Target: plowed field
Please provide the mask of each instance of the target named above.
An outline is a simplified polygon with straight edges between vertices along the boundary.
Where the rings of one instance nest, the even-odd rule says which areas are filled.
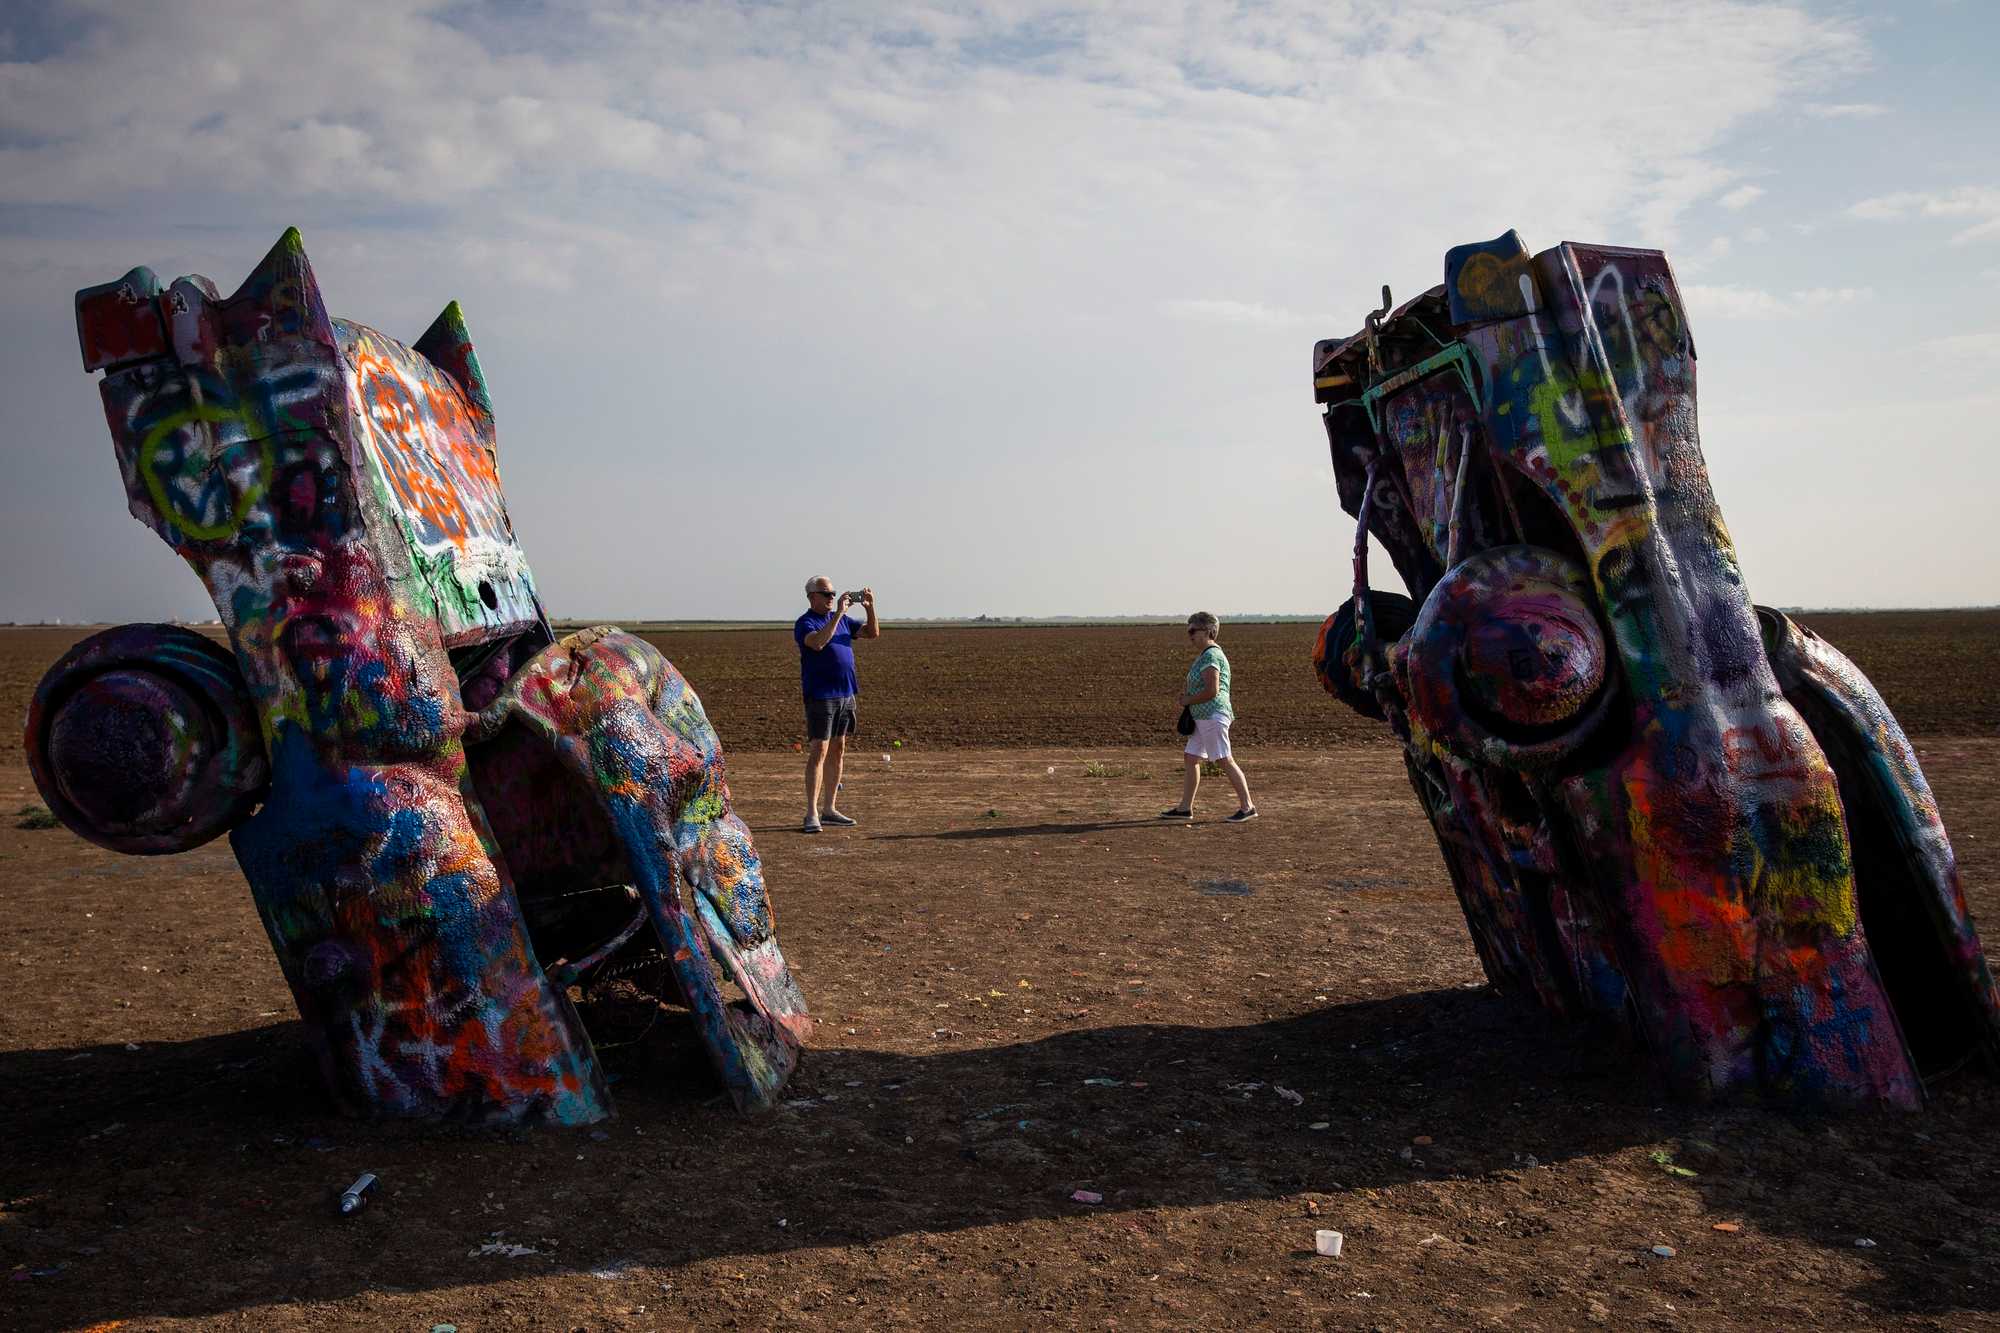
[[[1391,747],[1317,691],[1305,662],[1312,626],[1225,626],[1240,716],[1235,738],[1264,818],[1230,827],[1228,791],[1205,786],[1194,823],[1154,819],[1178,794],[1172,699],[1186,658],[1178,627],[899,630],[862,646],[863,724],[842,799],[861,827],[800,836],[795,652],[782,629],[657,635],[699,690],[730,748],[732,790],[764,853],[785,948],[821,1023],[782,1111],[747,1121],[718,1101],[682,1026],[606,1002],[594,1011],[620,1114],[601,1130],[471,1135],[356,1123],[330,1114],[303,1059],[295,1013],[225,841],[168,859],[120,858],[55,829],[0,828],[0,1328],[339,1328],[956,1327],[2000,1327],[2000,1087],[1971,1071],[1942,1082],[1924,1116],[1820,1119],[1669,1104],[1626,1055],[1588,1049],[1484,986],[1440,860]],[[2000,612],[1802,617],[1867,669],[1917,740],[1981,920],[2000,923]],[[19,719],[32,681],[80,630],[0,630],[0,716]],[[0,732],[0,795],[9,814],[34,800],[13,725]],[[379,1195],[353,1220],[335,1219],[331,1197],[362,1169],[381,1176]],[[1312,1254],[1319,1228],[1346,1234],[1339,1260]]]

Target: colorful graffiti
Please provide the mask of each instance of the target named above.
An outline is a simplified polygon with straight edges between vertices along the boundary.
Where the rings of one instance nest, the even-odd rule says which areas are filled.
[[[1534,256],[1515,233],[1448,252],[1444,284],[1393,310],[1387,295],[1357,335],[1316,344],[1313,369],[1342,507],[1357,519],[1353,596],[1323,625],[1313,664],[1327,690],[1396,732],[1489,978],[1564,1017],[1642,1041],[1677,1091],[1694,1098],[1759,1095],[1796,1104],[1920,1106],[1927,1082],[1973,1063],[2000,1070],[2000,998],[1967,911],[1950,845],[1911,747],[1871,685],[1836,651],[1778,613],[1753,607],[1701,459],[1695,408],[1695,352],[1671,269],[1660,252],[1566,244]],[[1410,596],[1369,587],[1368,535],[1387,551]]]
[[[456,303],[411,348],[328,314],[295,230],[227,300],[203,277],[162,288],[147,269],[76,297],[85,367],[106,372],[101,389],[132,512],[185,558],[211,592],[230,647],[173,626],[125,626],[83,641],[44,676],[29,717],[27,747],[36,784],[69,828],[110,848],[143,854],[187,850],[227,831],[330,1088],[343,1107],[362,1113],[474,1122],[590,1123],[611,1114],[605,1076],[568,990],[603,977],[657,978],[658,999],[686,1006],[732,1098],[746,1110],[772,1104],[812,1026],[780,951],[756,851],[730,804],[720,745],[692,689],[651,646],[607,628],[554,640],[509,521],[495,464],[492,405]]]

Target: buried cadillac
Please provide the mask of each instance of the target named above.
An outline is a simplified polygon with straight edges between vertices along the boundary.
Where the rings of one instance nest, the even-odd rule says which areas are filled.
[[[1395,731],[1489,979],[1563,1017],[1643,1043],[1674,1090],[1689,1098],[1751,1097],[1798,1105],[1919,1107],[1936,1079],[2000,1061],[2000,1000],[1966,907],[1951,847],[1912,748],[1872,685],[1839,652],[1777,611],[1753,605],[1708,480],[1697,433],[1694,344],[1668,260],[1660,252],[1567,243],[1534,255],[1512,234],[1449,251],[1443,284],[1392,310],[1388,291],[1356,336],[1317,343],[1312,362],[1342,508],[1356,519],[1353,596],[1322,626],[1314,665],[1329,692]],[[1368,536],[1388,552],[1409,596],[1369,588]]]
[[[718,741],[693,690],[650,644],[607,627],[556,638],[503,503],[488,390],[456,302],[411,346],[328,314],[297,232],[288,232],[232,297],[197,276],[163,287],[147,268],[76,296],[84,366],[105,371],[101,391],[130,509],[189,563],[212,595],[228,645],[173,625],[120,626],[82,641],[44,676],[31,705],[25,748],[48,806],[79,835],[124,853],[182,852],[227,831],[330,1090],[352,1112],[477,1123],[590,1123],[611,1114],[606,1079],[568,989],[617,974],[686,1009],[739,1108],[768,1107],[791,1072],[812,1023],[778,946],[756,850],[731,805]]]

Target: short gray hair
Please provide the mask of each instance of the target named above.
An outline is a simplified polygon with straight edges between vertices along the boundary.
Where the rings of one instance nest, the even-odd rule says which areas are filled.
[[[1189,616],[1187,620],[1188,629],[1203,629],[1212,637],[1219,638],[1220,620],[1215,614],[1204,611],[1197,611]]]
[[[827,576],[821,575],[809,576],[804,585],[804,590],[808,593],[813,592],[813,585],[817,582],[824,580],[831,586],[831,580]]]

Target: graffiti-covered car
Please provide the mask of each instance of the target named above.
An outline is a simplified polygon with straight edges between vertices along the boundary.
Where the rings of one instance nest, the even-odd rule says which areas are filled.
[[[1798,1104],[1919,1106],[1927,1079],[2000,1056],[2000,1000],[1966,907],[1952,850],[1911,746],[1871,684],[1833,648],[1780,613],[1754,606],[1710,487],[1696,425],[1695,347],[1669,263],[1659,251],[1567,244],[1534,255],[1512,234],[1449,251],[1443,284],[1392,310],[1388,294],[1357,335],[1317,343],[1312,362],[1342,508],[1356,519],[1353,596],[1323,625],[1314,664],[1326,689],[1395,732],[1489,978],[1565,1017],[1643,1042],[1675,1089],[1690,1097],[1760,1096]],[[1386,549],[1409,595],[1370,589],[1367,538]]]
[[[297,231],[288,232],[232,297],[199,276],[163,286],[147,268],[77,294],[76,315],[85,368],[104,372],[100,390],[131,510],[189,563],[212,595],[227,644],[174,625],[124,625],[81,642],[46,674],[33,700],[25,742],[35,780],[52,810],[77,834],[126,853],[180,852],[227,833],[335,1098],[354,1112],[461,1121],[590,1123],[611,1113],[603,1071],[567,990],[617,971],[687,1009],[739,1107],[768,1106],[789,1075],[812,1023],[778,946],[757,852],[730,802],[719,744],[694,691],[650,644],[608,627],[556,638],[512,528],[499,481],[492,402],[456,302],[410,346],[328,314]]]

